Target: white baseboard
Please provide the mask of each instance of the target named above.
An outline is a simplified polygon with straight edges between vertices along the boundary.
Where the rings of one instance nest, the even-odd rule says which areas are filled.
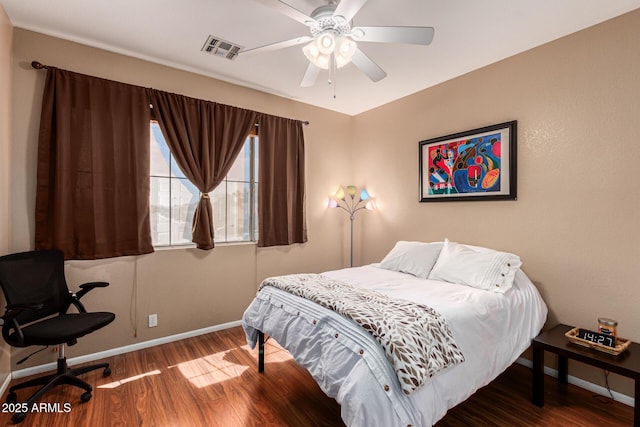
[[[2,394],[3,396],[9,385],[12,379],[12,375],[13,374],[9,373],[0,387],[0,397]]]
[[[172,342],[201,335],[238,326],[242,325],[240,320],[226,323],[196,330],[164,337],[104,351],[76,357],[68,359],[69,365],[73,365],[89,362],[109,357]],[[12,378],[16,379],[57,369],[57,362],[53,362],[46,364],[14,371],[8,378],[8,382]]]
[[[606,388],[581,379],[570,375],[568,377],[568,383],[600,395],[610,398],[611,396]],[[635,398],[612,390],[611,393],[615,401],[622,403],[629,406],[634,407],[635,402]],[[532,361],[520,357],[516,362],[522,365],[530,368],[534,367]],[[544,373],[553,377],[558,378],[558,371],[546,366],[544,368]]]

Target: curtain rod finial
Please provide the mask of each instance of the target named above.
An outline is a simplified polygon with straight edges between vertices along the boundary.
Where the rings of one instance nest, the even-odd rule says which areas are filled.
[[[34,69],[41,69],[46,68],[43,64],[37,61],[33,61],[32,60],[31,65]]]

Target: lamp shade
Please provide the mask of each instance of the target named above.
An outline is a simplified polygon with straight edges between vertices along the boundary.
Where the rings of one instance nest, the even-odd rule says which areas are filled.
[[[354,54],[357,48],[356,42],[345,36],[341,36],[336,43],[335,55],[336,63],[337,68],[341,68],[352,60]]]
[[[349,185],[345,186],[341,186],[336,190],[335,194],[329,197],[328,203],[327,207],[332,208],[340,207],[352,214],[361,209],[372,210],[376,210],[375,198],[372,197],[366,188],[360,188],[355,185]]]
[[[319,36],[316,40],[316,45],[321,54],[329,55],[333,53],[336,47],[336,41],[333,35],[327,32]]]
[[[332,32],[325,32],[309,43],[302,48],[304,54],[309,61],[321,69],[330,69],[332,56],[335,61],[336,67],[340,68],[352,61],[353,56],[357,48],[356,42],[350,38],[345,36],[339,36],[336,38]]]
[[[316,41],[311,42],[303,47],[303,52],[309,61],[318,67],[324,69],[329,69],[330,56],[321,52],[318,48]]]

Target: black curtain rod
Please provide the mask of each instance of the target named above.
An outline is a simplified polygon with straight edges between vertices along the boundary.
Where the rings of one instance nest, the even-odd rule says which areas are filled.
[[[31,65],[33,68],[38,70],[43,69],[47,69],[50,67],[47,65],[45,65],[37,61],[33,61],[32,60]],[[308,121],[301,121],[302,124],[305,125],[305,126],[310,124],[310,122]]]

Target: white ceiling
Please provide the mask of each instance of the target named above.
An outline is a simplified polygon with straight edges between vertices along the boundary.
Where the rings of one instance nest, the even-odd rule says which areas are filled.
[[[366,43],[357,45],[389,74],[384,80],[374,83],[351,63],[338,71],[335,80],[335,91],[327,82],[327,72],[323,71],[314,87],[300,88],[299,84],[308,64],[300,45],[268,53],[238,58],[232,61],[203,53],[201,49],[210,34],[243,46],[248,49],[309,34],[306,26],[278,13],[256,0],[54,0],[0,0],[14,26],[27,29],[202,74],[347,114],[354,115],[405,96],[640,7],[640,0],[368,0],[353,20],[354,26],[430,26],[435,28],[435,38],[430,46]],[[325,0],[284,0],[306,14],[329,1]]]

